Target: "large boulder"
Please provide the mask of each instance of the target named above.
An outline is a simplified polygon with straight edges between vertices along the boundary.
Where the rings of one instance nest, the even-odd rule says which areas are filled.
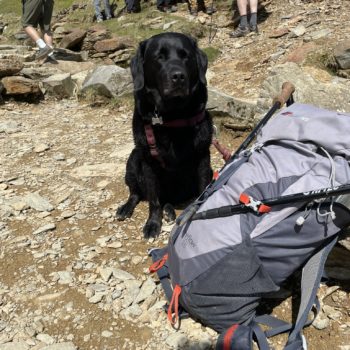
[[[69,73],[64,73],[62,74],[58,74],[51,76],[48,78],[42,81],[43,87],[47,93],[62,98],[66,97],[70,97],[74,94],[75,85]]]
[[[349,39],[343,41],[336,46],[334,50],[334,56],[337,63],[340,69],[350,69],[350,41]]]
[[[268,109],[272,107],[272,98],[276,96],[280,93],[282,84],[286,81],[289,81],[295,85],[296,90],[294,94],[295,101],[302,103],[306,103],[332,110],[346,112],[350,112],[350,101],[349,96],[350,82],[349,80],[333,76],[324,70],[313,67],[301,67],[295,63],[290,62],[273,67],[268,78],[263,82],[260,93],[260,96],[257,102],[257,108],[259,113],[265,113]]]
[[[104,52],[111,52],[131,47],[133,46],[133,43],[131,39],[127,37],[114,37],[114,38],[97,41],[94,45],[94,49],[99,53]]]
[[[22,77],[18,76],[9,76],[11,77],[6,77],[2,79],[2,82],[7,95],[14,95],[41,94],[41,91],[39,87],[39,83],[36,81]]]
[[[207,109],[214,113],[217,116],[227,116],[232,118],[237,121],[241,124],[246,125],[251,123],[254,117],[256,110],[256,103],[253,101],[241,99],[228,95],[212,87],[208,87],[208,96]]]
[[[0,78],[7,76],[11,76],[17,74],[23,67],[24,66],[22,62],[11,59],[2,58],[4,59],[0,59]]]
[[[88,75],[83,84],[81,92],[84,94],[89,90],[93,90],[94,93],[107,97],[115,97],[124,95],[133,92],[133,87],[132,80],[130,70],[122,68],[117,66],[111,65],[103,65],[105,66],[100,66],[95,69]]]
[[[78,29],[73,29],[72,32],[67,35],[65,35],[59,44],[60,48],[69,49],[73,48],[77,46],[81,45],[87,33],[87,31],[80,29],[76,28]]]

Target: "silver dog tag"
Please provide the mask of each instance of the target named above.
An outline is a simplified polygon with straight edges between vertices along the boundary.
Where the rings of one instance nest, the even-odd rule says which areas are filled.
[[[156,124],[162,125],[163,123],[162,117],[161,117],[156,116],[152,117],[152,125],[158,125]]]

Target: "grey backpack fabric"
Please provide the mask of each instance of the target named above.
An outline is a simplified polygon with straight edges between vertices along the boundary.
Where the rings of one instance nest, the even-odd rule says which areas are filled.
[[[325,251],[336,242],[337,234],[350,223],[350,214],[346,205],[338,203],[336,197],[310,202],[291,202],[287,204],[272,206],[270,212],[261,214],[252,210],[247,213],[204,220],[189,220],[183,225],[174,227],[168,244],[168,267],[172,286],[181,286],[180,304],[193,318],[222,333],[234,324],[248,325],[255,321],[256,309],[262,298],[272,292],[277,292],[284,281],[308,262],[313,275],[320,277],[325,259]],[[255,143],[249,151],[244,152],[234,161],[222,169],[217,180],[196,203],[198,212],[230,205],[238,204],[242,193],[254,200],[258,200],[350,184],[350,115],[322,109],[308,105],[295,103],[279,112],[262,130]],[[306,292],[305,306],[299,317],[305,325],[307,315],[306,306],[316,293],[314,286],[304,287],[313,292]],[[192,204],[181,216],[187,215],[193,208]],[[295,336],[301,344],[299,331]],[[312,260],[315,255],[317,260],[316,267]],[[317,278],[311,283],[318,284]]]

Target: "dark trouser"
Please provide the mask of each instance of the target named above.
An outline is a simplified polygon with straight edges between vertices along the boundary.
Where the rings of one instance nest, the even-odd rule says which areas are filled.
[[[140,0],[125,0],[127,9],[127,11],[132,11],[130,12],[136,11],[136,12],[140,11]]]
[[[22,0],[23,8],[22,20],[22,24],[24,28],[30,26],[35,28],[39,25],[42,32],[45,33],[50,33],[50,26],[54,4],[54,0]]]

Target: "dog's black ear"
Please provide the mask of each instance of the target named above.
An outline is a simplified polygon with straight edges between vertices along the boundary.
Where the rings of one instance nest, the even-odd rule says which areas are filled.
[[[202,84],[203,83],[205,85],[207,84],[206,77],[206,73],[208,65],[208,62],[207,55],[198,47],[197,42],[194,38],[191,37],[193,44],[195,48],[197,64],[199,73],[199,78]]]
[[[206,73],[208,65],[208,60],[207,56],[202,50],[197,47],[197,52],[196,52],[198,68],[199,72],[199,78],[201,82],[205,85],[207,84],[206,77]]]
[[[144,85],[144,71],[143,67],[144,61],[144,54],[147,40],[140,43],[136,53],[134,57],[131,60],[130,66],[133,79],[134,89],[134,91],[138,91],[143,89]]]

